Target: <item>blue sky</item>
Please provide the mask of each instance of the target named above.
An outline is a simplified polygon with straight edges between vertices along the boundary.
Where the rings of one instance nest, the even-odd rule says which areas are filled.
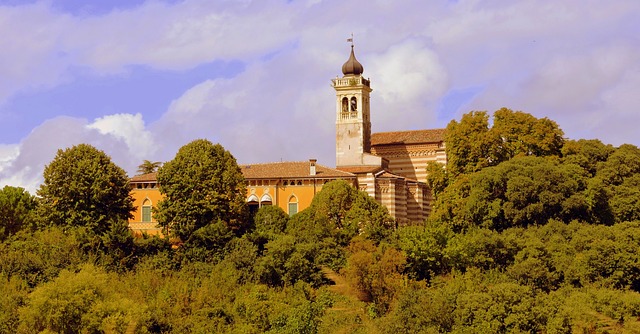
[[[0,133],[0,186],[8,184],[34,191],[42,180],[42,171],[59,150],[85,141],[103,150],[131,175],[144,159],[160,161],[171,160],[179,147],[196,138],[207,138],[228,148],[241,163],[317,159],[323,165],[334,166],[334,93],[329,84],[348,57],[350,33],[355,35],[356,54],[372,84],[372,126],[374,132],[445,127],[450,120],[472,110],[494,111],[504,106],[555,120],[570,139],[595,138],[617,146],[627,142],[639,146],[640,100],[640,2],[634,0],[604,1],[465,0],[441,1],[234,0],[218,1],[193,0],[43,1],[0,0]]]

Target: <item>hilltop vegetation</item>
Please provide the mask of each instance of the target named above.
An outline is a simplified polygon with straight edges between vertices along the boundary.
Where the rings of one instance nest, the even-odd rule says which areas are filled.
[[[182,147],[174,159],[159,167],[158,176],[165,199],[154,213],[168,237],[133,237],[125,225],[132,209],[127,176],[104,153],[86,144],[59,151],[45,171],[45,181],[35,197],[20,188],[6,186],[0,192],[0,333],[501,333],[524,332],[561,333],[640,333],[640,149],[632,145],[613,147],[596,140],[566,140],[556,122],[505,109],[494,112],[492,126],[487,112],[472,112],[449,124],[446,135],[448,166],[430,164],[428,181],[436,201],[430,220],[416,225],[397,227],[383,207],[344,181],[327,183],[308,208],[291,217],[278,207],[264,206],[252,218],[244,205],[245,183],[233,156],[221,146],[200,139]],[[154,170],[161,164],[146,162]]]

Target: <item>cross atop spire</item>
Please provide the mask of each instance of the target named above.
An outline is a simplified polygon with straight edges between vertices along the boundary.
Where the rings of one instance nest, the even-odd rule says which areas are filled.
[[[351,47],[353,48],[354,47],[353,34],[354,33],[351,33],[351,37],[347,39],[348,40],[346,41],[351,43]]]

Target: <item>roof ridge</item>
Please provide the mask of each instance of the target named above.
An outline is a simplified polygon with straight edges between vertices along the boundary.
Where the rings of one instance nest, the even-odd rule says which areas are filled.
[[[395,133],[412,132],[427,131],[431,131],[446,130],[446,128],[437,128],[435,129],[429,129],[411,130],[405,130],[391,131],[375,132],[371,134],[380,134]]]
[[[252,163],[248,164],[239,164],[240,166],[255,165],[264,165],[271,164],[290,163],[307,163],[310,161],[306,160],[308,161],[287,161],[269,162]]]
[[[270,162],[255,163],[249,164],[239,164],[240,167],[251,166],[261,166],[279,164],[294,164],[292,163],[301,164],[307,164],[311,162],[307,160],[305,161],[290,161]],[[320,163],[316,162],[316,166],[318,166],[323,167],[331,169],[336,169]]]

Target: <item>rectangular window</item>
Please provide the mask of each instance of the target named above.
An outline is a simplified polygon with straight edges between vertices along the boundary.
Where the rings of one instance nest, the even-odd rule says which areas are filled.
[[[142,209],[142,222],[151,222],[151,206],[143,206]]]
[[[298,212],[298,203],[289,203],[288,205],[289,211],[289,215],[292,216]]]

